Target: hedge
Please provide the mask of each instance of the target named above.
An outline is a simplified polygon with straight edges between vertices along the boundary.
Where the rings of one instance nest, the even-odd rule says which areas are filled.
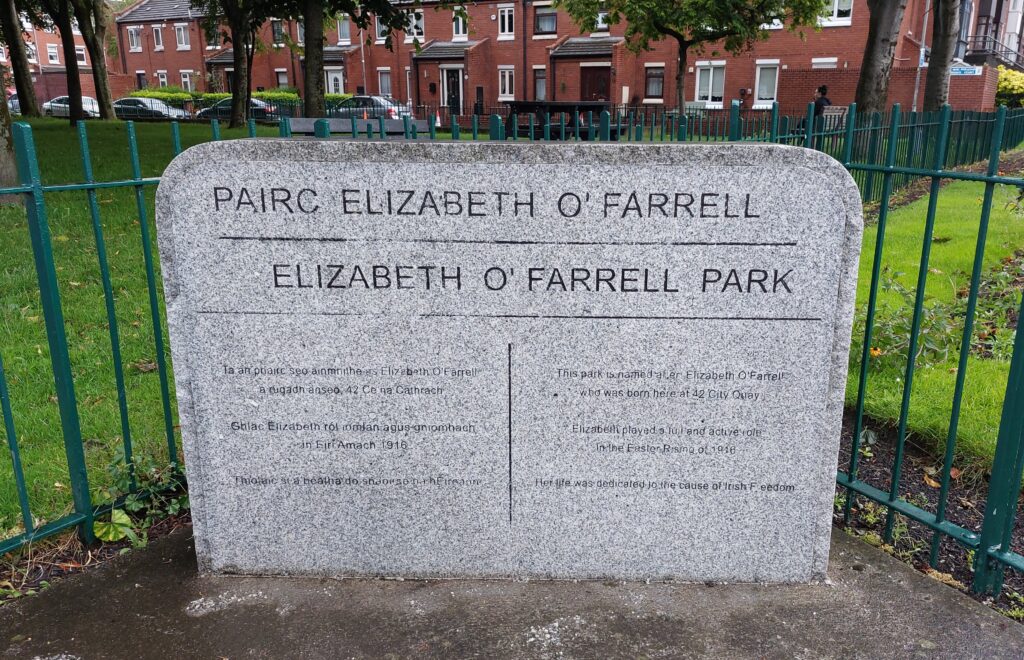
[[[190,102],[200,105],[211,105],[221,100],[232,97],[230,93],[196,92],[189,92],[178,87],[146,88],[131,92],[132,97],[155,98],[171,104],[179,105]],[[251,97],[272,103],[287,104],[299,104],[301,99],[297,92],[291,89],[285,88],[253,93]],[[349,94],[325,94],[325,101],[329,103],[337,103],[353,96]]]
[[[1001,65],[998,68],[999,73],[996,100],[997,105],[1005,105],[1010,108],[1020,107],[1024,106],[1024,73],[1008,69]]]

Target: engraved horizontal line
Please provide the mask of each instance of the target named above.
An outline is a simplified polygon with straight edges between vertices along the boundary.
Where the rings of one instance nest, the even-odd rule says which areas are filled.
[[[241,241],[274,242],[377,243],[445,244],[525,245],[606,246],[650,246],[654,247],[703,246],[746,247],[795,247],[798,243],[794,241],[781,242],[697,241],[552,241],[528,240],[485,240],[463,239],[396,239],[329,237],[261,236],[237,236],[221,235],[218,240]]]
[[[426,313],[406,315],[421,318],[481,318],[512,319],[593,320],[647,320],[742,321],[791,322],[820,322],[825,320],[821,317],[775,317],[753,316],[684,316],[600,315],[488,314],[440,313]],[[349,312],[297,312],[241,310],[198,310],[198,314],[276,315],[291,316],[394,316],[386,313]]]

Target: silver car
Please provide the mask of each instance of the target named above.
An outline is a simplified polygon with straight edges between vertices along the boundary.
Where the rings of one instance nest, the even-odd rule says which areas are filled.
[[[42,107],[43,113],[48,116],[59,117],[70,117],[70,100],[68,96],[60,96],[44,103]],[[99,117],[99,107],[97,101],[91,97],[83,96],[82,101],[83,113],[85,117]]]

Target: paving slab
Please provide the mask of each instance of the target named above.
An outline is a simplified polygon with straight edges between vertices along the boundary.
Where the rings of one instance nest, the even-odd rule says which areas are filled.
[[[0,608],[0,658],[648,658],[1024,658],[1024,627],[838,530],[834,530],[828,583],[816,585],[721,585],[578,581],[390,580],[198,576],[191,530],[182,530],[96,569],[64,580],[44,592]]]

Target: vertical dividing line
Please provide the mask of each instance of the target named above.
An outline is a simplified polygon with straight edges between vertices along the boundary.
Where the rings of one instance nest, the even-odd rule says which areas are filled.
[[[861,356],[853,435],[851,441],[851,454],[848,473],[851,481],[856,480],[858,474],[860,441],[863,430],[863,420],[870,361],[870,353],[880,280],[880,276],[885,234],[889,209],[888,204],[892,189],[892,171],[886,171],[883,176],[882,202],[880,206],[872,268],[872,277],[870,285],[863,343]],[[891,168],[895,165],[897,141],[891,139],[888,144],[885,163],[887,168]],[[900,107],[897,103],[893,108],[890,118],[890,127],[891,135],[897,133],[900,125]],[[854,492],[848,488],[844,509],[844,522],[849,523],[854,496]],[[852,130],[848,125],[847,134]]]
[[[218,119],[211,119],[211,133],[213,141],[218,141],[221,139],[220,128],[220,124]]]
[[[2,357],[0,355],[0,411],[2,418],[8,446],[11,454],[12,465],[25,533],[30,534],[35,530],[30,510],[27,489],[23,469],[21,464],[8,388],[6,382]]]
[[[929,263],[941,178],[939,174],[943,167],[950,126],[950,108],[947,104],[941,110],[932,179],[918,275],[914,309],[907,358],[898,428],[898,435],[888,502],[893,503],[898,499],[899,487],[907,433],[907,429],[920,327],[922,318]],[[890,506],[887,515],[884,537],[885,543],[891,543],[895,519],[895,510]]]
[[[105,242],[95,188],[91,187],[87,189],[87,196],[104,296],[111,348],[111,354],[117,392],[124,458],[128,473],[131,492],[135,492],[137,488],[132,440],[128,412],[125,380],[123,370],[123,363],[120,349],[119,330]],[[90,184],[95,183],[86,129],[86,122],[78,122],[77,129],[85,183]]]
[[[174,428],[170,398],[168,372],[166,361],[154,263],[145,200],[144,187],[140,184],[134,187],[137,209],[139,217],[141,236],[154,338],[154,345],[159,374],[166,440],[169,460],[175,471],[179,467],[174,435]],[[127,122],[127,128],[133,180],[140,182],[142,178],[134,122]]]
[[[43,313],[60,418],[65,454],[67,459],[70,485],[75,511],[85,517],[79,527],[80,538],[87,544],[94,540],[93,515],[80,421],[67,342],[65,325],[52,249],[52,244],[37,157],[31,127],[23,122],[13,125],[17,169],[21,184],[31,189],[25,196],[25,207]]]
[[[961,342],[950,421],[946,441],[946,445],[936,518],[938,524],[945,520],[952,466],[957,442],[957,432],[973,334],[973,327],[983,266],[988,227],[993,200],[995,184],[990,181],[985,183],[985,189],[977,239],[963,333]],[[1000,149],[1005,125],[1006,107],[1000,106],[996,114],[996,124],[992,133],[987,176],[995,176],[998,172]],[[933,568],[937,566],[941,534],[937,531],[932,538],[929,560]]]
[[[173,151],[175,156],[179,155],[182,150],[180,134],[180,128],[178,122],[176,121],[171,122],[171,134]]]
[[[508,491],[509,513],[509,524],[512,525],[513,519],[513,490],[512,445],[513,441],[512,436],[512,344],[508,343],[507,370],[508,406]]]

